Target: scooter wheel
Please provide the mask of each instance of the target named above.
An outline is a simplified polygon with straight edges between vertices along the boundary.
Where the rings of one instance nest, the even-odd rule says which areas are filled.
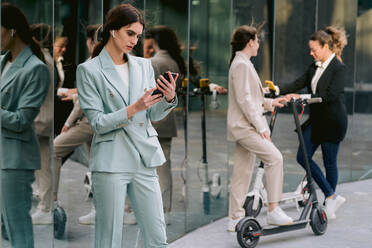
[[[250,196],[246,197],[246,200],[243,206],[243,207],[245,210],[245,216],[256,217],[258,216],[262,208],[263,203],[261,198],[259,198],[259,202],[256,210],[253,209],[254,198],[253,196]]]
[[[310,217],[310,224],[314,234],[318,235],[322,235],[326,232],[328,220],[326,214],[323,207],[318,207],[312,209]]]
[[[238,242],[242,248],[252,248],[256,247],[259,241],[259,238],[261,234],[261,230],[259,224],[253,219],[242,219],[243,224],[242,222],[238,224],[237,237]]]
[[[57,239],[62,239],[63,235],[64,236],[66,224],[67,219],[66,214],[63,208],[59,206],[58,206],[54,209],[53,213],[54,217],[54,237]]]

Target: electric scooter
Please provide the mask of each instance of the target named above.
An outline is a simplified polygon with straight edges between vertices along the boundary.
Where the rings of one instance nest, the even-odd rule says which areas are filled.
[[[300,215],[299,219],[294,221],[292,225],[278,226],[273,227],[269,225],[265,226],[261,226],[255,218],[251,217],[245,217],[238,223],[236,228],[237,234],[237,239],[241,247],[246,248],[252,248],[256,247],[261,236],[265,236],[305,228],[309,222],[313,232],[317,235],[322,235],[326,232],[328,220],[324,209],[318,201],[314,182],[311,173],[308,159],[297,110],[297,106],[300,105],[304,106],[309,104],[322,102],[322,98],[313,98],[311,99],[299,99],[295,100],[293,99],[288,103],[291,105],[297,133],[301,148],[304,155],[304,167],[306,172],[307,184],[306,188],[308,192],[308,199],[304,202],[304,207]]]
[[[264,205],[268,205],[267,193],[263,183],[264,169],[264,165],[262,161],[261,161],[257,171],[255,180],[253,190],[247,194],[245,202],[243,206],[245,210],[245,216],[249,216],[256,217],[258,216],[261,210]],[[304,178],[297,187],[294,192],[287,192],[282,194],[282,197],[279,203],[287,203],[294,202],[297,210],[300,212],[300,207],[304,207],[304,202],[308,196],[305,192],[307,180]],[[272,136],[275,120],[276,122],[277,112],[275,108],[271,114],[271,118],[269,126],[270,131]]]

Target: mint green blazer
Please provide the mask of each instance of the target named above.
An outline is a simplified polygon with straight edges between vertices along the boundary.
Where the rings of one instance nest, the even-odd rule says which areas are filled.
[[[126,109],[130,105],[134,103],[143,95],[146,90],[155,87],[154,71],[149,60],[142,58],[128,55],[129,75],[129,91],[128,93],[115,68],[112,60],[105,47],[98,56],[78,66],[77,73],[77,84],[79,100],[82,109],[95,133],[91,144],[90,161],[91,171],[110,172],[136,172],[138,169],[138,164],[142,164],[146,167],[155,167],[161,165],[166,161],[157,137],[157,133],[153,127],[150,121],[158,121],[165,117],[177,104],[177,99],[171,103],[167,102],[164,97],[160,102],[154,105],[149,109],[136,113],[132,118],[128,119]]]
[[[50,78],[49,72],[47,66],[34,55],[27,45],[17,57],[7,72],[1,79],[1,107],[0,111],[1,121],[1,140],[2,144],[1,159],[1,169],[27,169],[34,170],[40,168],[40,150],[34,128],[34,121],[47,94],[49,86]],[[1,70],[3,69],[10,56],[9,52],[0,57]]]

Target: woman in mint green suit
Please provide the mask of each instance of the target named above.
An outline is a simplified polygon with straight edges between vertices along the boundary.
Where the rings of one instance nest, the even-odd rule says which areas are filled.
[[[126,193],[129,196],[144,239],[145,247],[167,247],[162,199],[156,169],[166,161],[157,137],[157,133],[150,122],[164,118],[177,104],[175,91],[175,80],[171,77],[169,82],[161,76],[156,87],[153,69],[149,60],[129,55],[129,53],[136,44],[143,30],[144,22],[141,13],[135,8],[128,4],[123,4],[114,8],[108,13],[102,32],[102,40],[95,48],[92,59],[80,65],[77,70],[77,84],[80,104],[95,133],[92,141],[90,162],[94,195],[94,202],[96,210],[95,243],[95,248],[121,248],[124,209]],[[159,89],[164,94],[152,94],[155,89]]]
[[[34,180],[34,170],[40,169],[40,152],[33,122],[47,93],[49,85],[49,72],[47,66],[42,62],[43,58],[40,48],[32,39],[30,28],[25,16],[19,9],[9,4],[2,3],[1,8],[1,51],[6,53],[0,56],[1,73],[0,90],[1,110],[0,108],[1,123],[1,211],[12,248],[34,248],[32,223],[29,212],[31,208],[32,193],[31,184]]]

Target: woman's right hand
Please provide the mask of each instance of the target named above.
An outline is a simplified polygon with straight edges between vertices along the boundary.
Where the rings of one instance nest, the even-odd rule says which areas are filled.
[[[139,99],[133,104],[127,107],[127,117],[130,118],[136,113],[147,109],[149,108],[156,103],[161,101],[162,97],[160,94],[152,95],[150,94],[158,88],[155,87],[151,89],[146,91],[143,96]]]
[[[270,132],[266,130],[266,132],[265,130],[262,134],[261,132],[260,134],[263,139],[266,139],[271,142]]]

